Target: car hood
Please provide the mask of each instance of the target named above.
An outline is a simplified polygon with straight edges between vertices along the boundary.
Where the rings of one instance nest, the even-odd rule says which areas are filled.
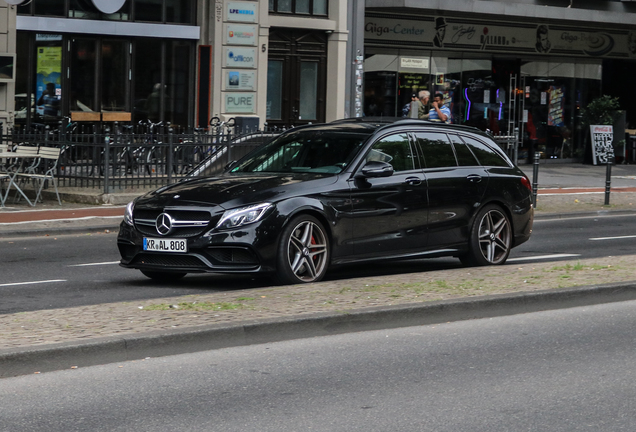
[[[175,184],[163,187],[138,198],[136,205],[145,207],[216,206],[227,208],[261,202],[274,202],[297,195],[310,193],[332,184],[337,180],[337,176],[331,175],[308,173],[294,173],[290,174],[260,174],[226,175],[218,177],[199,179],[187,179]]]

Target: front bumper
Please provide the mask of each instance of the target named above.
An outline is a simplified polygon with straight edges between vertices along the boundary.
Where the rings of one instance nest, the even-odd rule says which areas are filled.
[[[273,272],[275,268],[276,230],[267,229],[267,224],[263,221],[240,229],[187,238],[188,253],[154,252],[142,250],[144,237],[152,237],[141,233],[134,227],[122,222],[117,242],[118,247],[121,257],[120,266],[127,268],[154,271],[196,273],[244,273]]]

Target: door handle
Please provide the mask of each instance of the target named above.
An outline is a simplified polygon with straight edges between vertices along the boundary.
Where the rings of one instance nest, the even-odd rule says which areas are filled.
[[[472,175],[468,175],[467,178],[468,181],[473,183],[477,183],[481,182],[482,178],[483,177],[477,174],[470,174]]]
[[[414,186],[420,185],[422,183],[422,179],[417,177],[407,177],[405,181],[406,184]]]

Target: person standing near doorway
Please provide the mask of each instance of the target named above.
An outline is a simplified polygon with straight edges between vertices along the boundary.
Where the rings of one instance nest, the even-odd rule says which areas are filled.
[[[429,120],[429,114],[431,107],[429,103],[430,97],[430,92],[425,90],[421,90],[418,94],[418,99],[420,103],[418,106],[418,119]]]
[[[444,105],[444,96],[440,93],[436,93],[433,100],[431,109],[429,112],[429,120],[439,122],[450,123],[451,115],[450,109]]]

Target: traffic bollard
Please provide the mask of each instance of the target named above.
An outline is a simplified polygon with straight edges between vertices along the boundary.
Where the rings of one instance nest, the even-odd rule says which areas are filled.
[[[533,207],[536,208],[537,202],[538,179],[539,167],[540,156],[540,152],[535,152],[534,157],[533,176],[532,191]]]
[[[610,203],[611,180],[611,173],[612,157],[608,157],[606,167],[606,172],[605,193],[605,200],[604,205],[609,205]]]

